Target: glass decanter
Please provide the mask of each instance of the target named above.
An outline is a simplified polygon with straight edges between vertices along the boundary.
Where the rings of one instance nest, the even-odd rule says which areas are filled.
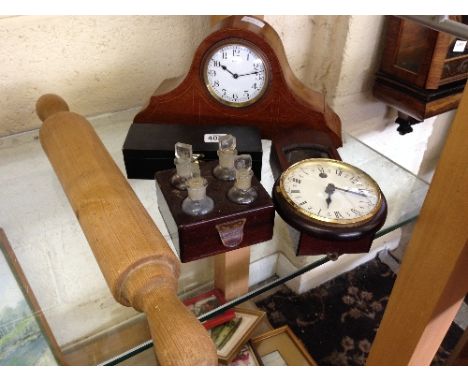
[[[219,160],[219,164],[213,169],[213,175],[218,179],[227,181],[231,181],[235,179],[234,159],[237,154],[236,145],[236,138],[230,134],[223,135],[219,139],[219,148],[217,152]]]
[[[244,154],[235,157],[234,162],[235,173],[236,179],[235,183],[232,188],[230,188],[227,195],[230,200],[235,203],[240,204],[249,204],[253,202],[258,196],[257,192],[253,186],[252,188],[251,182],[253,174],[252,168],[252,160],[250,154]]]

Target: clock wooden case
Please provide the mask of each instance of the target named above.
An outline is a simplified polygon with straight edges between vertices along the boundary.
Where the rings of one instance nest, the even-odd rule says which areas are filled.
[[[296,254],[300,256],[327,254],[332,260],[344,253],[359,253],[368,252],[372,244],[376,232],[381,228],[385,221],[387,213],[387,204],[385,198],[381,193],[382,201],[379,209],[370,220],[354,226],[329,226],[298,214],[296,209],[284,199],[279,191],[280,175],[289,169],[294,164],[309,158],[333,159],[341,162],[341,157],[332,142],[329,135],[321,131],[296,129],[295,128],[278,133],[273,141],[270,161],[273,174],[276,180],[273,191],[273,198],[276,210],[279,214],[289,225],[290,234]]]
[[[446,33],[436,31],[412,21],[393,16],[388,16],[384,39],[383,53],[379,70],[376,75],[376,79],[373,91],[376,98],[381,100],[398,110],[399,115],[396,121],[399,125],[398,131],[403,134],[413,131],[411,125],[425,119],[456,108],[458,104],[468,77],[468,44],[464,41]],[[468,24],[468,18],[464,16],[451,16],[451,19]]]
[[[248,16],[231,16],[223,20],[215,26],[213,32],[202,41],[196,51],[189,71],[185,77],[165,80],[150,99],[148,105],[134,117],[134,123],[175,123],[197,125],[235,124],[255,126],[260,129],[262,138],[273,139],[276,133],[296,127],[321,131],[329,135],[334,147],[342,146],[341,133],[341,124],[339,118],[327,104],[323,95],[307,87],[298,80],[289,66],[281,40],[275,30],[262,20]],[[210,92],[205,75],[205,70],[213,52],[223,46],[237,45],[253,48],[263,60],[266,74],[264,91],[253,103],[240,107],[223,103]]]

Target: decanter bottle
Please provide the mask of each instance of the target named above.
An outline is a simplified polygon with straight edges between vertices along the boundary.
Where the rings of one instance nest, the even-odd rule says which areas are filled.
[[[223,135],[219,139],[219,148],[217,152],[219,160],[219,164],[213,169],[213,175],[218,179],[227,181],[231,181],[235,179],[234,159],[237,154],[236,145],[236,138],[230,134]]]
[[[201,216],[207,214],[214,209],[214,203],[212,199],[206,195],[207,180],[203,177],[197,176],[188,179],[186,183],[187,187],[188,195],[182,202],[182,210],[187,214],[193,216]]]
[[[252,161],[251,156],[247,154],[243,154],[235,157],[234,162],[235,173],[236,179],[235,183],[232,188],[230,188],[227,195],[230,200],[235,203],[240,204],[250,204],[257,198],[258,194],[254,187],[252,187],[251,182],[253,174],[252,168]]]

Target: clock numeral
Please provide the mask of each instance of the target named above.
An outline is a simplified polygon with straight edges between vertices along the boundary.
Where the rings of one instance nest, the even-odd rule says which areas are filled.
[[[292,181],[296,183],[301,184],[301,180],[296,178],[292,178]]]
[[[227,96],[227,90],[226,89],[222,89],[222,95],[223,97]]]
[[[216,67],[221,67],[221,62],[219,61],[213,60],[213,66]]]
[[[353,176],[353,177],[350,178],[349,180],[350,180],[352,184],[356,184],[359,180],[359,178]]]
[[[291,190],[290,193],[300,193],[300,190]]]
[[[342,176],[343,172],[341,169],[336,169],[336,173],[338,176]]]
[[[248,90],[244,90],[244,96],[249,100],[250,99],[250,95]]]
[[[239,57],[241,52],[240,51],[238,48],[234,48],[232,52],[233,57]]]
[[[262,64],[258,62],[255,62],[253,65],[253,69],[257,71],[261,69]]]
[[[208,70],[207,74],[209,75],[207,76],[214,77],[216,76],[216,71],[214,70]]]
[[[351,212],[352,212],[357,215],[360,215],[360,212],[357,210],[353,208],[352,207]]]
[[[232,96],[232,99],[235,101],[239,98],[237,94],[234,93]]]
[[[334,211],[335,216],[337,219],[342,218],[343,218],[343,215],[338,211]]]
[[[254,90],[258,89],[258,87],[257,83],[253,83],[252,87],[251,85],[252,89],[256,89]]]
[[[307,204],[307,201],[302,201],[304,202],[299,203],[300,206]]]
[[[326,178],[329,176],[325,173],[325,169],[322,167],[318,167],[319,172],[319,176],[322,178]]]
[[[263,73],[257,73],[256,76],[256,80],[262,81],[264,80],[264,76]]]
[[[217,80],[216,79],[213,83],[213,87],[219,87],[220,85],[219,81]]]
[[[223,51],[222,54],[222,59],[227,59],[228,57],[228,53],[225,51]]]

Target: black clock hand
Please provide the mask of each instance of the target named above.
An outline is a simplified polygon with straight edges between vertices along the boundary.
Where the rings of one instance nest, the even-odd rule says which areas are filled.
[[[368,196],[366,194],[357,192],[355,191],[350,190],[341,188],[339,187],[334,186],[335,189],[346,192],[355,194],[361,196],[365,197],[367,198]]]
[[[240,76],[238,74],[234,73],[233,73],[228,69],[227,68],[225,65],[221,65],[221,68],[226,71],[232,75],[234,79],[236,79]]]
[[[247,76],[260,73],[264,71],[262,70],[263,71],[258,71],[249,73],[243,74],[238,75],[238,77],[245,76]]]
[[[331,196],[334,192],[335,190],[335,186],[333,184],[329,183],[326,187],[325,192],[326,194],[327,192],[328,196],[326,200],[327,206],[328,209],[330,205],[332,200],[331,201]]]

